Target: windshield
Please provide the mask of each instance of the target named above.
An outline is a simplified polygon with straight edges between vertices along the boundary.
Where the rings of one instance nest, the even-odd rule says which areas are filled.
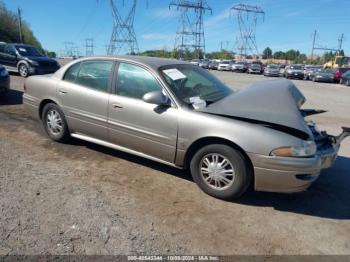
[[[270,69],[277,69],[279,68],[275,65],[268,65],[267,68]]]
[[[188,105],[191,105],[201,100],[206,102],[207,105],[218,101],[230,94],[234,92],[223,83],[211,74],[208,71],[198,67],[190,65],[171,65],[169,66],[165,66],[160,69],[161,74],[167,83],[173,93],[184,103]]]
[[[19,55],[26,56],[43,56],[42,54],[37,51],[34,47],[28,46],[15,46],[17,51],[21,54]]]
[[[302,66],[296,65],[292,65],[291,64],[290,69],[298,70],[302,70]]]

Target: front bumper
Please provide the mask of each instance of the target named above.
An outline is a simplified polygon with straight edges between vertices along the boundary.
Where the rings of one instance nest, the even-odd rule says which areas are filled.
[[[288,193],[304,191],[319,177],[321,170],[331,167],[335,163],[340,146],[341,141],[350,135],[350,129],[344,128],[343,133],[337,137],[329,136],[327,134],[328,142],[319,147],[317,153],[314,157],[308,158],[277,157],[273,156],[266,156],[254,154],[248,154],[252,162],[254,167],[255,181],[254,186],[256,191],[279,192]]]
[[[273,76],[277,77],[281,75],[280,74],[279,72],[264,72],[264,75],[267,76]]]
[[[2,93],[8,91],[10,87],[10,76],[8,76],[4,78],[0,78],[0,93]]]
[[[304,74],[302,73],[286,73],[286,76],[290,78],[298,79],[302,79],[304,78]]]

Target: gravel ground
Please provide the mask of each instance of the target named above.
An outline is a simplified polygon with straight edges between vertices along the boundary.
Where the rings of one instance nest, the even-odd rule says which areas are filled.
[[[11,92],[0,101],[0,255],[15,254],[204,254],[221,255],[244,254],[350,254],[350,173],[350,139],[344,141],[339,157],[334,167],[324,171],[319,180],[306,192],[297,194],[250,193],[237,202],[227,202],[215,199],[201,192],[186,173],[160,164],[113,150],[77,140],[65,145],[52,142],[47,138],[39,124],[26,116],[21,103],[21,89],[23,79],[13,74]],[[314,117],[321,127],[335,134],[340,133],[340,126],[350,126],[350,89],[339,85],[294,81],[308,99],[305,108],[329,109],[328,113]],[[215,72],[218,77],[238,89],[265,77],[223,72]]]

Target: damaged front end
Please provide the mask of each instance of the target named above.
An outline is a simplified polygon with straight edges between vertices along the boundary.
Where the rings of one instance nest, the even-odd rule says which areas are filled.
[[[342,133],[337,136],[328,135],[326,131],[319,131],[315,123],[309,122],[309,127],[313,134],[314,140],[317,146],[317,154],[321,160],[321,168],[323,169],[331,167],[334,163],[337,157],[340,146],[343,140],[349,136],[350,136],[350,128],[346,127],[342,127]]]

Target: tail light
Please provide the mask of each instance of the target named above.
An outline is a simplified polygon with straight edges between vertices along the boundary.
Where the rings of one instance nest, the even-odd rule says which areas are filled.
[[[27,89],[26,84],[25,85],[24,83],[23,88],[24,93],[26,93]]]

